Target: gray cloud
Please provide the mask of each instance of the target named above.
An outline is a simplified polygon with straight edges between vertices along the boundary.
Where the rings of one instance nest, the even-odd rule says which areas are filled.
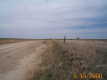
[[[21,36],[25,37],[23,36],[34,37],[31,35],[35,34],[39,34],[56,33],[70,33],[68,32],[75,33],[80,32],[84,32],[87,30],[74,30],[66,28],[68,27],[73,27],[84,26],[92,24],[98,24],[98,22],[95,22],[87,21],[87,19],[92,19],[102,17],[107,15],[103,15],[107,12],[101,12],[102,10],[106,10],[105,6],[107,5],[106,2],[106,0],[69,0],[62,0],[64,1],[58,0],[48,0],[48,2],[45,1],[47,0],[30,0],[32,1],[26,0],[27,1],[21,0],[9,0],[7,1],[0,1],[0,35],[13,35],[13,34],[19,37]],[[99,31],[94,29],[93,33],[94,32]],[[101,32],[100,30],[99,32]]]

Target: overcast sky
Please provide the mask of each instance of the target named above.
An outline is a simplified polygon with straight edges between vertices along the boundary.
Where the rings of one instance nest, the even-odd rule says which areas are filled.
[[[66,35],[68,37],[76,37],[78,36],[82,38],[106,38],[107,40],[107,0],[0,0],[0,37],[22,38],[60,38],[64,36],[62,35]]]

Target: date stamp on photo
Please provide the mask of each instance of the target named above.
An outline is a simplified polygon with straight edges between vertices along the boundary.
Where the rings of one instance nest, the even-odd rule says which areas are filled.
[[[102,79],[103,77],[104,76],[100,73],[82,73],[78,74],[72,74],[72,78],[75,79]]]

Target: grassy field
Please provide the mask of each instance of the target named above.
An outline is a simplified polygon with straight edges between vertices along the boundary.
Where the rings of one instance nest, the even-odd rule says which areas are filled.
[[[25,67],[22,67],[25,69],[26,67],[27,72],[25,76],[26,76],[26,79],[24,80],[70,80],[74,79],[73,74],[77,74],[78,75],[81,73],[100,73],[104,76],[103,77],[104,80],[107,79],[107,40],[66,40],[66,42],[65,44],[63,40],[29,40],[5,39],[1,39],[0,42],[1,44],[5,44],[10,43],[8,44],[15,43],[25,41],[29,41],[33,43],[34,44],[30,45],[28,45],[32,43],[30,43],[26,46],[23,46],[26,48],[22,51],[25,52],[25,53],[30,51],[28,50],[31,50],[34,54],[31,55],[31,61],[28,56],[24,61],[22,59],[22,65],[26,63]],[[45,46],[46,47],[41,48],[41,47],[39,48],[35,51],[35,48],[33,46],[37,45],[37,44]],[[17,54],[19,49],[19,53],[20,52],[20,48],[17,49]],[[37,54],[41,55],[39,56],[41,57],[37,57]],[[40,62],[38,65],[37,62],[40,61]],[[27,66],[31,68],[27,69]],[[27,42],[23,44],[26,45]],[[18,45],[14,44],[20,46],[22,45],[16,44]],[[78,78],[75,79],[79,79],[79,76]],[[35,52],[34,52],[33,52],[34,49]],[[82,80],[87,80],[85,79],[84,79]],[[96,79],[95,79],[93,80],[98,80]],[[20,44],[22,44],[21,42]],[[30,46],[30,48],[28,47]]]
[[[0,45],[2,44],[13,43],[20,42],[21,41],[25,41],[22,39],[18,39],[12,38],[14,39],[6,38],[0,38]]]
[[[42,62],[41,67],[43,67],[42,71],[41,69],[39,75],[34,76],[33,80],[70,80],[74,79],[72,75],[75,74],[79,75],[81,73],[85,73],[89,74],[90,73],[94,74],[95,73],[99,73],[103,75],[103,79],[107,79],[107,48],[107,41],[105,40],[67,40],[67,41],[64,45],[63,40],[55,40],[57,41],[52,41],[47,45],[48,47],[46,51],[44,53],[42,58],[43,60],[43,64]],[[77,79],[79,79],[78,77]]]

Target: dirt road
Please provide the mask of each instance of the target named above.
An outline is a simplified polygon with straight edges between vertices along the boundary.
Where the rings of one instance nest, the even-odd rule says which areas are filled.
[[[25,71],[29,70],[32,66],[33,65],[35,64],[31,63],[32,60],[33,62],[33,59],[37,59],[36,60],[40,57],[36,56],[41,54],[37,54],[38,49],[37,51],[38,47],[39,49],[44,47],[45,45],[41,42],[43,41],[25,41],[23,42],[14,43],[8,44],[0,45],[0,80],[26,80],[26,78],[24,77],[26,74],[26,72]],[[37,64],[40,62],[38,61],[35,63]],[[38,58],[33,58],[36,57]],[[29,64],[30,61],[30,65]],[[29,69],[27,69],[28,67]],[[27,70],[25,70],[26,68]]]

